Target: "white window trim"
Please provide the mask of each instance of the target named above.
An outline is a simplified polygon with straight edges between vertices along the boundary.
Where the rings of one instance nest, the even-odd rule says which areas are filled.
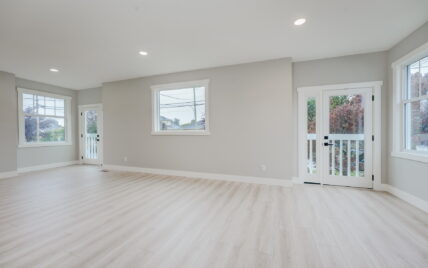
[[[151,86],[152,94],[152,135],[210,135],[209,126],[209,78],[204,80],[200,80],[183,82],[166,84],[156,85]],[[159,113],[157,108],[159,104],[158,93],[159,91],[180,89],[185,88],[196,87],[199,86],[205,88],[205,130],[177,130],[171,131],[159,130]]]
[[[59,95],[46,92],[21,88],[17,88],[18,94],[18,112],[19,134],[19,139],[18,148],[34,147],[57,146],[72,145],[72,141],[71,120],[72,120],[71,113],[71,97],[67,96]],[[64,122],[66,130],[65,133],[65,142],[26,142],[25,137],[25,124],[23,108],[23,94],[33,94],[40,95],[48,97],[65,99],[64,100],[65,109],[64,114]]]
[[[428,163],[428,153],[418,152],[410,150],[405,149],[404,122],[404,102],[407,84],[407,66],[412,63],[427,56],[428,56],[428,42],[399,59],[392,64],[393,74],[393,88],[394,90],[392,110],[393,114],[393,146],[391,156],[411,160]]]

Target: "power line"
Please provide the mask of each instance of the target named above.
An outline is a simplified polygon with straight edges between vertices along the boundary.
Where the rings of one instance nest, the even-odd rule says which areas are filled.
[[[195,104],[192,102],[188,103],[178,103],[166,104],[162,104],[161,103],[160,108],[172,108],[187,107],[202,106],[206,104],[204,103],[197,103]]]
[[[190,99],[185,99],[176,97],[168,96],[170,95],[158,94],[161,96],[170,98],[179,100],[183,100],[190,101]]]

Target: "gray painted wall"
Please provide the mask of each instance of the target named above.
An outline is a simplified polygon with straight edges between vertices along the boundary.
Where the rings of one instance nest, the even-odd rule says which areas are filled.
[[[18,139],[17,108],[17,94],[15,84],[15,76],[12,74],[0,71],[0,173],[16,171],[17,167],[17,151],[16,151]]]
[[[388,96],[387,75],[386,67],[387,57],[387,52],[370,53],[309,61],[293,63],[293,99],[295,103],[293,113],[297,117],[297,88],[305,86],[313,86],[360,82],[377,81],[383,81],[382,92],[382,130],[386,129],[387,125],[386,114]],[[382,166],[382,180],[385,184],[387,177],[387,163],[386,159],[387,152],[386,148],[387,142],[387,132],[383,131],[382,136],[382,155],[383,159]],[[297,175],[297,158],[294,164],[295,175]],[[295,135],[297,135],[297,119],[294,123],[295,129]],[[293,152],[297,155],[297,142]]]
[[[77,91],[46,84],[23,79],[17,77],[16,82],[17,87],[42,91],[68,96],[72,97],[71,103],[72,123],[72,145],[58,146],[33,147],[23,148],[18,148],[17,153],[18,168],[22,168],[40,165],[52,164],[53,163],[73,161],[78,159],[78,144],[77,135],[78,131],[77,116]],[[15,95],[16,97],[16,90]]]
[[[391,136],[388,145],[388,183],[397,188],[428,201],[428,164],[410,160],[393,157],[389,154],[392,150],[392,134]],[[392,101],[393,103],[392,71],[391,64],[398,59],[404,56],[413,50],[428,42],[428,22],[421,27],[391,49],[388,56],[388,67],[389,92],[392,94],[389,94],[388,121],[388,132],[392,133]]]
[[[102,87],[98,87],[100,88],[95,88],[80,90],[77,92],[78,98],[78,105],[101,104],[99,103],[102,103]]]
[[[292,130],[292,80],[291,61],[287,59],[276,60],[164,75],[106,83],[103,86],[104,130],[104,164],[123,165],[151,168],[181,170],[286,179],[292,179],[292,162],[295,155],[292,150],[293,143]],[[210,79],[209,97],[210,105],[210,136],[151,136],[152,120],[151,85],[203,79]],[[259,166],[263,164],[268,167],[264,173]],[[123,162],[126,155],[128,162]]]
[[[77,131],[77,105],[104,103],[105,163],[119,165],[255,176],[288,179],[297,174],[297,88],[303,86],[358,82],[378,80],[384,81],[382,92],[382,123],[383,137],[383,181],[409,193],[428,201],[428,164],[389,156],[392,149],[392,106],[392,76],[391,63],[428,41],[428,22],[420,28],[387,52],[381,52],[294,63],[292,68],[290,60],[285,59],[208,69],[106,83],[100,88],[84,90],[80,92],[17,78],[12,74],[0,72],[0,111],[1,137],[0,172],[13,171],[17,168],[75,160],[78,156]],[[210,97],[210,125],[212,134],[208,136],[151,136],[152,115],[150,85],[211,78]],[[73,146],[26,148],[16,149],[18,136],[17,117],[17,107],[15,86],[72,96],[73,129]],[[262,164],[268,166],[265,173],[259,168]],[[126,155],[128,162],[122,161]]]

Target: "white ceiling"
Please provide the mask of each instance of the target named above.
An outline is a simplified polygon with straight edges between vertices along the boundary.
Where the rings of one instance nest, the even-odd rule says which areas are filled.
[[[36,0],[0,0],[0,70],[11,72],[20,77],[70,88],[79,89],[99,86],[104,82],[151,75],[285,57],[291,57],[296,61],[384,50],[388,49],[405,37],[428,20],[428,0]],[[307,23],[300,27],[293,26],[293,21],[300,17],[307,17]],[[150,55],[145,57],[138,54],[140,50],[148,51]],[[59,73],[48,72],[51,67],[60,69]]]

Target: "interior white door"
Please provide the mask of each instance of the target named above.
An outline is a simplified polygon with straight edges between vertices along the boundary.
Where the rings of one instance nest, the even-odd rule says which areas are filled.
[[[79,108],[80,116],[80,149],[81,161],[86,164],[102,164],[102,111],[101,107],[97,106],[85,106]]]
[[[323,184],[371,188],[373,184],[372,179],[372,92],[372,88],[358,88],[354,89],[328,90],[323,92],[323,114],[322,119],[323,131],[322,142],[322,152],[323,174],[321,180]]]

